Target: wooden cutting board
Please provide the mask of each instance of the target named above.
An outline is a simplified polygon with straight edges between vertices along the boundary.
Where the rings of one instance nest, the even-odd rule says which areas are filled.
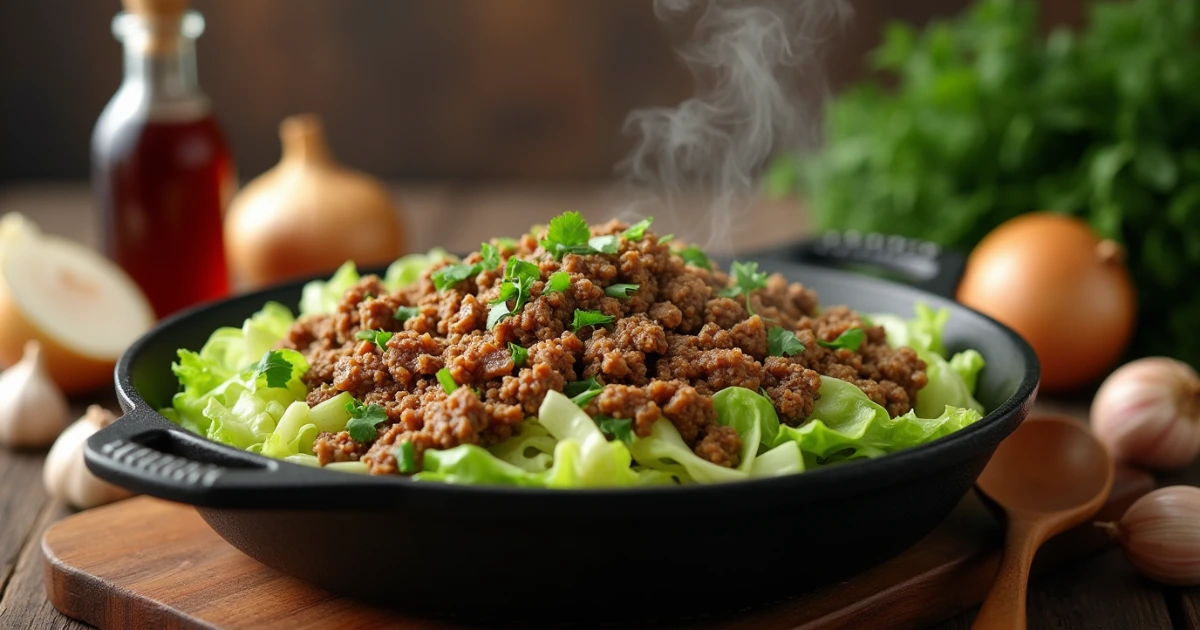
[[[461,626],[449,622],[415,618],[329,593],[279,573],[242,554],[213,532],[191,507],[146,497],[138,497],[71,516],[50,527],[43,539],[46,590],[53,605],[64,614],[104,629],[141,628],[211,628],[283,630],[396,627],[412,630],[453,629]],[[749,630],[889,628],[922,628],[969,609],[983,600],[997,567],[1002,528],[974,493],[970,493],[942,525],[902,556],[843,583],[731,619],[723,619],[680,626],[693,629],[722,627]],[[1086,524],[1053,540],[1036,556],[1034,575],[1099,552],[1110,544],[1096,528]],[[1143,472],[1118,468],[1111,496],[1096,520],[1117,519],[1129,504],[1155,487],[1153,477]]]

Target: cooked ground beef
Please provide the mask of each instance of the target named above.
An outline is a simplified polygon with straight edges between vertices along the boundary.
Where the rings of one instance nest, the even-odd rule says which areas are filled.
[[[717,425],[712,395],[733,385],[767,393],[785,424],[802,425],[819,396],[820,374],[852,382],[894,416],[908,412],[927,381],[924,364],[910,348],[889,348],[883,328],[868,326],[849,308],[832,307],[819,311],[816,293],[775,273],[749,297],[750,314],[744,297],[722,297],[717,291],[734,283],[727,274],[689,265],[648,231],[638,242],[620,236],[617,254],[566,255],[558,262],[529,234],[512,246],[494,242],[505,261],[512,256],[536,264],[542,271],[522,309],[488,329],[489,301],[499,296],[504,269],[485,270],[440,292],[435,289],[430,273],[449,262],[436,264],[411,286],[389,294],[376,276],[367,276],[345,293],[334,313],[300,318],[280,345],[302,352],[312,367],[304,379],[312,389],[307,401],[312,406],[345,390],[363,402],[381,404],[389,416],[370,443],[357,443],[345,432],[319,434],[313,449],[321,463],[362,460],[374,474],[397,473],[393,447],[406,440],[412,443],[419,462],[425,449],[446,449],[463,443],[489,445],[506,439],[525,417],[535,415],[548,391],[562,391],[568,382],[594,377],[604,388],[587,406],[589,414],[631,420],[635,434],[646,437],[657,420],[668,419],[700,457],[723,466],[737,466],[742,445],[736,430]],[[775,325],[793,332],[805,350],[790,357],[768,356],[768,331]],[[613,324],[571,330],[575,309],[598,311],[614,318]],[[866,332],[858,350],[822,347],[855,326]],[[550,273],[566,271],[572,282],[565,292],[546,292]],[[383,348],[355,336],[366,329],[394,332]],[[435,378],[444,367],[461,387],[448,397]],[[639,285],[627,298],[610,297],[604,289],[619,282]],[[628,226],[616,221],[592,228],[593,235],[619,234]],[[507,347],[512,342],[528,349],[527,361],[517,368]],[[398,307],[416,307],[418,313],[401,323],[392,316]],[[462,262],[473,265],[483,259],[475,252]]]

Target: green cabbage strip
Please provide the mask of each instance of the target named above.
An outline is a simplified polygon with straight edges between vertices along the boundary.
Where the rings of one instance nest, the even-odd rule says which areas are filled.
[[[457,258],[440,248],[433,248],[424,254],[416,253],[404,256],[392,263],[387,269],[383,281],[384,286],[391,292],[411,285],[418,281],[422,273],[433,264],[444,260],[457,261]]]
[[[945,325],[949,318],[949,310],[945,308],[936,311],[919,302],[915,307],[916,317],[908,320],[889,314],[872,315],[869,320],[885,329],[889,346],[911,346],[927,366],[928,384],[918,392],[915,411],[918,416],[928,418],[940,416],[946,407],[971,409],[982,414],[985,408],[973,397],[978,375],[985,365],[984,359],[977,351],[968,350],[955,354],[947,360],[942,338]]]
[[[301,299],[299,307],[301,316],[316,314],[331,313],[335,311],[345,292],[357,283],[361,278],[353,261],[347,261],[340,266],[328,281],[318,280],[310,281],[303,286]]]

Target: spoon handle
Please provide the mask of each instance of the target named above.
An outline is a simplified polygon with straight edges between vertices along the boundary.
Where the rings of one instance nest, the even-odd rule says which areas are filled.
[[[1026,599],[1031,563],[1044,538],[1039,528],[1027,522],[1017,521],[1009,524],[1004,551],[994,583],[972,626],[972,630],[1025,630],[1027,626]]]

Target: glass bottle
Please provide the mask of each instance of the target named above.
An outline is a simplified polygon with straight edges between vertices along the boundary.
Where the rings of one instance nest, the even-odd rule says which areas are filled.
[[[223,213],[236,187],[234,165],[227,141],[196,78],[195,40],[204,30],[203,16],[187,8],[185,0],[125,0],[125,10],[114,18],[111,30],[124,47],[124,76],[122,84],[99,117],[92,138],[92,187],[99,208],[104,251],[142,288],[160,318],[197,303],[226,296],[230,289],[222,230]]]

